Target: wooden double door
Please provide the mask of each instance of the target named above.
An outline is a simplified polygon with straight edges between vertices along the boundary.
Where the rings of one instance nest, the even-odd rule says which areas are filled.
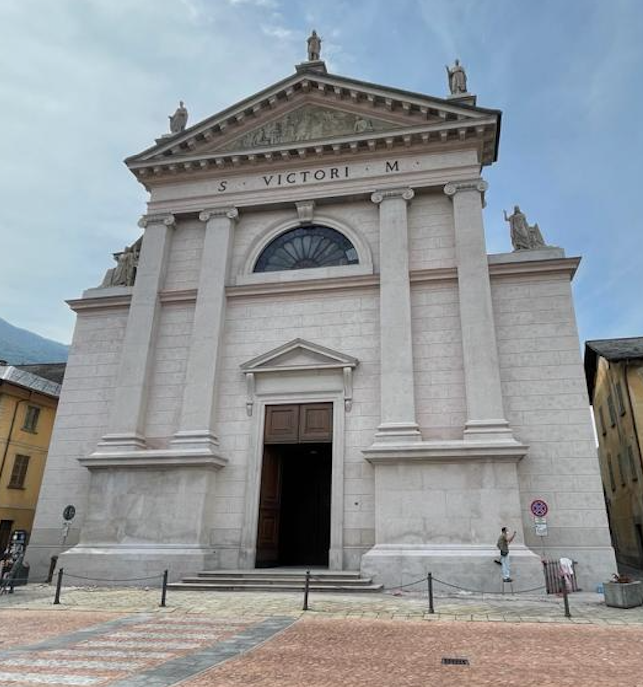
[[[332,403],[317,404],[267,406],[265,426],[256,558],[256,567],[311,565],[327,567],[330,537],[332,451]]]

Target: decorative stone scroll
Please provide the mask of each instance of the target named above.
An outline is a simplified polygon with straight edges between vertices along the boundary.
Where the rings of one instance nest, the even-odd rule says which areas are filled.
[[[412,188],[399,188],[395,189],[381,190],[374,192],[371,196],[371,200],[373,203],[378,205],[382,202],[387,199],[400,198],[406,201],[412,200],[415,194]]]
[[[218,217],[226,217],[234,222],[238,220],[239,214],[237,207],[225,207],[223,208],[213,208],[205,209],[199,213],[199,220],[203,222],[208,222],[210,219]]]

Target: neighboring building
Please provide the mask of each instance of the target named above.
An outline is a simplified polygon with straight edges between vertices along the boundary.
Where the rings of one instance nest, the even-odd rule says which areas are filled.
[[[7,365],[0,361],[0,552],[5,550],[14,530],[24,530],[30,535],[52,432],[65,364],[47,364],[16,366]]]
[[[322,61],[300,64],[293,75],[187,129],[184,108],[172,118],[175,131],[126,163],[150,194],[142,241],[115,255],[117,262],[98,287],[69,302],[78,317],[33,536],[30,562],[45,571],[49,556],[59,550],[61,510],[70,503],[77,509],[61,564],[69,572],[102,578],[140,577],[169,568],[172,576],[205,568],[231,569],[273,565],[304,565],[363,571],[390,585],[419,578],[429,570],[442,579],[478,589],[499,589],[496,541],[503,524],[518,532],[511,550],[520,589],[543,584],[541,554],[577,559],[581,585],[591,588],[615,570],[579,351],[570,281],[580,261],[551,246],[487,256],[484,237],[482,168],[496,161],[501,112],[476,106],[476,96],[433,97],[328,74]],[[539,498],[548,502],[547,536],[537,537],[529,504]],[[518,223],[517,207],[512,219],[515,238],[531,248],[539,229]]]
[[[613,543],[618,560],[626,564],[643,568],[643,460],[641,452],[643,424],[643,337],[587,341],[585,347],[585,369],[590,401],[593,407],[599,447],[599,460]]]

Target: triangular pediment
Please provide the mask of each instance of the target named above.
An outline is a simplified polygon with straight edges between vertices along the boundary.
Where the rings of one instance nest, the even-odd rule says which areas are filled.
[[[263,372],[330,369],[347,368],[355,368],[359,361],[355,358],[302,339],[297,339],[269,351],[241,365],[241,369],[246,373],[258,373]]]
[[[127,159],[126,163],[137,176],[150,178],[180,172],[201,172],[213,167],[218,168],[262,161],[273,163],[276,159],[303,158],[307,155],[335,155],[347,152],[373,151],[380,147],[389,150],[395,146],[426,145],[469,142],[479,149],[482,164],[488,164],[495,159],[500,112],[474,106],[472,97],[460,99],[443,99],[363,82],[330,74],[303,71],[177,134],[162,136],[153,147]]]

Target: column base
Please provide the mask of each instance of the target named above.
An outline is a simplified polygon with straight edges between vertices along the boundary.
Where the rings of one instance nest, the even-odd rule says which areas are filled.
[[[395,443],[422,442],[422,436],[417,423],[381,423],[378,427],[375,437],[375,444],[384,443]]]
[[[137,433],[115,433],[102,436],[97,445],[97,453],[103,454],[104,453],[145,450],[146,448],[146,441],[144,436]]]
[[[471,420],[467,421],[463,434],[464,441],[481,442],[506,442],[517,443],[507,420],[503,419],[491,419],[489,420]]]
[[[207,430],[184,430],[176,432],[170,442],[170,447],[180,450],[195,451],[202,453],[209,453],[213,455],[220,455],[220,448],[217,436],[213,433]]]
[[[434,594],[441,595],[459,591],[440,584],[439,580],[473,591],[503,592],[501,568],[493,561],[499,557],[496,546],[455,544],[442,546],[420,545],[376,545],[362,557],[360,569],[362,574],[387,587],[393,587],[426,578],[429,572],[437,579],[434,583]],[[511,574],[515,591],[538,588],[545,585],[543,567],[539,556],[523,545],[512,545],[510,553]],[[426,581],[422,582],[410,590],[426,592]]]

